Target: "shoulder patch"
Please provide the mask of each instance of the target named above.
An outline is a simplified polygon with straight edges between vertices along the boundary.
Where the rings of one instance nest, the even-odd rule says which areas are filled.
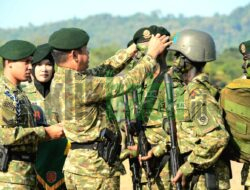
[[[194,98],[196,96],[196,92],[194,91],[192,91],[190,95],[191,98]]]
[[[207,125],[208,123],[208,118],[204,113],[202,114],[201,115],[201,116],[197,118],[198,123],[203,126]]]

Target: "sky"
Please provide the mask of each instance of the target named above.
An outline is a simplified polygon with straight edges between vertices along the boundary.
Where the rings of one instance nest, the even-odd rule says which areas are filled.
[[[0,28],[16,28],[22,26],[27,26],[30,24],[37,26],[48,23],[75,18],[83,19],[89,16],[104,13],[108,13],[114,16],[129,16],[139,12],[149,14],[153,11],[159,11],[160,15],[164,16],[170,14],[177,16],[181,14],[187,17],[199,15],[200,16],[212,16],[216,13],[227,15],[231,13],[236,8],[245,6],[250,3],[250,0],[0,0]]]

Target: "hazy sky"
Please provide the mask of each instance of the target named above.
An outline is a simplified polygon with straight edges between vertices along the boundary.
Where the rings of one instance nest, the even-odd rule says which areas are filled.
[[[124,16],[132,15],[138,12],[142,12],[148,14],[155,10],[159,10],[163,16],[170,14],[177,16],[182,13],[185,16],[192,16],[196,15],[205,16],[212,16],[216,13],[223,14],[230,14],[235,8],[242,7],[250,3],[250,0],[0,0],[0,28],[13,28],[21,26],[27,26],[30,22],[34,25],[41,25],[45,23],[54,22],[62,20],[66,20],[72,18],[85,18],[88,16],[103,13],[109,13],[115,16],[119,15]]]

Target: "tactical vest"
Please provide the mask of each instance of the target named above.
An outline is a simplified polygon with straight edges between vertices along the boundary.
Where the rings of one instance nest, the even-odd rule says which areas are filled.
[[[244,79],[237,79],[228,85],[222,90],[221,101],[221,105],[226,113],[225,117],[226,121],[226,126],[232,137],[231,140],[232,145],[234,148],[234,152],[237,159],[243,159],[244,162],[250,162],[250,80]]]

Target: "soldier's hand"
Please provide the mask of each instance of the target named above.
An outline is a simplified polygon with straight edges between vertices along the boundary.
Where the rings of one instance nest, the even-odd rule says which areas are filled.
[[[45,131],[47,136],[47,139],[57,139],[65,136],[64,133],[63,128],[63,124],[61,123],[57,123],[59,124],[52,125],[48,127],[45,127]]]
[[[138,156],[138,152],[134,150],[124,149],[121,153],[119,158],[120,158],[121,161],[123,161],[128,158],[134,158]]]
[[[169,40],[169,36],[163,35],[161,36],[160,34],[156,34],[156,36],[152,35],[151,39],[150,40],[148,45],[148,49],[147,54],[154,58],[155,59],[156,59],[158,55],[162,53],[165,49],[167,47],[170,45],[171,45],[172,41],[167,41]]]
[[[126,50],[127,52],[130,56],[130,57],[134,56],[137,51],[137,48],[135,43],[131,44]]]
[[[149,150],[146,156],[140,156],[139,159],[140,161],[144,161],[148,160],[152,158],[154,154],[153,155],[153,150],[151,150],[153,149]]]
[[[181,171],[179,170],[178,170],[176,175],[171,181],[175,186],[176,184],[180,179],[181,181],[181,183],[184,188],[186,184],[186,182],[185,177]]]

